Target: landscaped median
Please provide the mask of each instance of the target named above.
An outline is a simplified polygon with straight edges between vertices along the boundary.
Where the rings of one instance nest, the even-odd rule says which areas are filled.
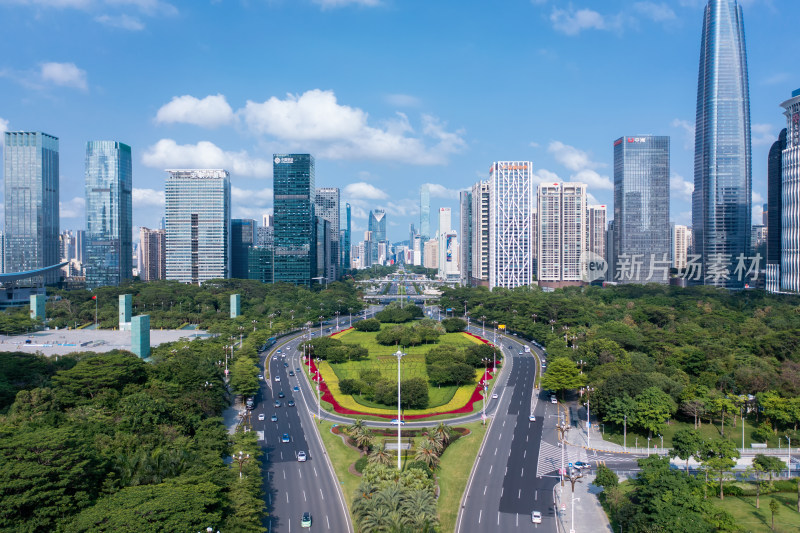
[[[304,362],[309,368],[309,372],[312,382],[317,380],[317,370],[321,376],[321,387],[322,401],[331,404],[333,411],[339,414],[355,416],[371,416],[389,419],[397,418],[395,409],[366,406],[358,402],[350,395],[341,394],[339,387],[339,378],[329,363],[320,360],[319,366],[312,360],[308,360]],[[475,377],[479,382],[473,387],[459,387],[448,403],[427,409],[405,409],[402,416],[406,420],[417,420],[444,415],[467,414],[474,412],[475,408],[474,403],[483,401],[483,389],[486,384],[488,393],[489,382],[493,379],[493,373],[491,369],[486,371],[477,369]],[[471,333],[462,332],[461,335],[470,341],[479,344],[490,344],[485,340]],[[348,329],[335,335],[334,338],[340,338],[354,330]]]

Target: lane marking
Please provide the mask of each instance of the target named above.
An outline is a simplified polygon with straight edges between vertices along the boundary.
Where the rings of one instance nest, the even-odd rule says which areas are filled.
[[[518,499],[521,499],[521,489],[519,489],[518,494]]]
[[[488,488],[488,485],[486,485],[484,489],[483,495],[485,496]]]
[[[301,491],[303,492],[304,501],[307,502],[306,494],[305,490]]]
[[[479,514],[478,521],[479,525],[481,522],[482,514],[482,510],[483,509],[479,510]]]

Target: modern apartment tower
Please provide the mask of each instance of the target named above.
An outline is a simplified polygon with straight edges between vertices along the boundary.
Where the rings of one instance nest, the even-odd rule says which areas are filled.
[[[636,136],[617,139],[614,143],[614,219],[617,223],[614,235],[615,262],[617,271],[607,273],[607,279],[622,283],[669,283],[669,270],[671,263],[669,207],[670,197],[669,185],[670,177],[670,138],[662,136]]]
[[[315,205],[316,216],[328,221],[328,251],[330,255],[330,263],[326,265],[326,271],[325,276],[330,281],[334,281],[338,278],[340,258],[340,188],[320,188],[316,190]]]
[[[438,228],[437,232],[438,252],[438,276],[441,278],[446,278],[448,266],[446,255],[448,251],[447,242],[447,235],[451,233],[452,229],[452,212],[450,207],[441,207],[438,212]]]
[[[501,287],[508,288],[531,285],[534,281],[533,260],[535,254],[533,248],[533,182],[531,174],[534,168],[531,161],[499,161],[493,163],[490,169],[489,192],[490,203],[489,218],[489,288]]]
[[[748,256],[750,249],[751,202],[751,147],[748,73],[742,9],[737,0],[709,0],[704,12],[698,80],[695,144],[695,163],[692,220],[694,240],[694,253],[701,256],[703,283],[733,289],[744,288],[744,280],[733,274],[740,255]]]
[[[474,184],[471,191],[472,209],[471,243],[470,248],[471,256],[471,275],[470,284],[474,286],[488,286],[489,278],[489,259],[490,203],[490,181],[481,181]],[[462,243],[464,238],[462,235]]]
[[[4,207],[5,229],[5,273],[12,273],[32,270],[59,264],[59,139],[41,132],[4,132]],[[44,275],[45,284],[58,282],[59,271]]]
[[[114,286],[132,278],[132,162],[130,146],[116,141],[88,141],[86,149],[85,172],[86,224],[86,234],[87,260],[84,267],[87,288],[92,289],[104,286]]]
[[[473,227],[472,204],[472,194],[471,190],[459,192],[460,218],[460,232],[461,238],[459,250],[459,264],[462,286],[469,286],[472,269],[471,259],[472,260],[471,246],[473,241],[472,236]]]
[[[341,265],[343,269],[351,269],[351,229],[352,231],[351,222],[351,207],[350,203],[345,203],[345,225],[343,239],[341,247],[342,258]]]
[[[787,129],[784,128],[780,133],[777,141],[772,145],[768,154],[767,197],[767,202],[764,212],[767,230],[766,271],[766,289],[771,292],[779,291],[782,231],[782,202],[783,174],[782,165],[783,153],[787,145]]]
[[[274,220],[275,224],[274,241],[275,252],[274,281],[309,287],[316,271],[315,220],[315,160],[310,154],[274,154],[273,161]]]
[[[166,231],[159,229],[151,229],[144,227],[140,227],[140,241],[139,245],[140,253],[139,275],[141,280],[146,281],[160,280],[166,278]]]
[[[606,229],[607,207],[604,205],[588,205],[587,210],[587,250],[599,255],[601,258],[605,258],[606,252]]]
[[[256,245],[257,239],[256,221],[253,219],[231,219],[231,278],[242,279],[248,279],[249,273],[249,249]]]
[[[689,251],[691,246],[692,238],[692,229],[684,225],[675,224],[672,229],[672,267],[681,270],[685,269],[687,265]]]
[[[781,104],[784,109],[788,122],[786,141],[786,146],[782,153],[782,216],[780,283],[780,291],[800,293],[800,88],[792,93],[792,98]]]
[[[231,251],[231,193],[229,172],[221,169],[187,169],[183,170],[169,170],[166,185],[166,278],[184,283],[198,284],[211,279],[230,277]]]
[[[538,256],[537,278],[540,286],[555,288],[571,285],[580,285],[583,281],[583,274],[581,264],[581,256],[587,247],[587,233],[586,229],[587,213],[587,187],[585,183],[556,183],[540,184],[537,192],[538,236]]]

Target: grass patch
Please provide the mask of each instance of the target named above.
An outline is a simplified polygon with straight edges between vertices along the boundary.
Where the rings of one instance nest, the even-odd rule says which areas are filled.
[[[460,438],[446,449],[441,458],[440,467],[437,472],[437,477],[440,489],[440,495],[436,505],[441,524],[440,531],[445,532],[454,531],[460,504],[472,466],[474,463],[488,426],[484,426],[479,422],[462,425],[472,431],[470,434]]]
[[[672,419],[663,434],[665,447],[671,447],[673,434],[683,428],[694,429],[693,422],[679,421]],[[618,444],[623,446],[623,426],[606,423],[604,431],[604,440]],[[628,426],[627,447],[636,447],[636,440],[638,436],[638,446],[646,448],[648,444],[646,432],[638,432]],[[725,436],[733,441],[737,447],[741,446],[742,433],[741,420],[737,420],[737,427],[735,428],[726,421],[725,430]],[[708,424],[707,419],[698,430],[703,437],[709,439],[721,437],[719,421],[714,424]],[[756,428],[745,418],[745,447],[749,447],[753,441],[751,437],[752,431]],[[661,440],[657,435],[650,440],[650,446],[661,446]],[[770,447],[778,448],[778,439],[776,438],[769,443]]]
[[[330,422],[323,422],[317,426],[321,433],[322,439],[332,464],[337,477],[342,486],[344,497],[348,507],[348,511],[351,512],[353,495],[361,479],[349,472],[349,466],[359,459],[360,455],[357,451],[344,444],[340,436],[332,434],[330,430],[334,424]]]
[[[769,508],[770,500],[774,499],[780,504],[780,508],[775,514],[775,533],[797,532],[800,525],[800,515],[797,511],[797,492],[792,493],[774,493],[767,495],[762,495],[760,499],[760,509],[755,508],[755,497],[742,497],[726,496],[724,500],[714,499],[709,498],[715,507],[725,510],[733,516],[737,525],[745,532],[766,532],[771,531],[771,512]]]

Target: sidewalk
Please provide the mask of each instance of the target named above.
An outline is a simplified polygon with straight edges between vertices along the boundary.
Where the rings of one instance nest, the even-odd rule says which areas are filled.
[[[576,409],[570,406],[571,420],[571,428],[566,435],[566,442],[571,445],[602,452],[638,454],[657,454],[664,455],[668,453],[669,448],[660,448],[660,438],[652,439],[648,448],[646,439],[638,438],[639,447],[635,447],[637,443],[634,436],[629,438],[627,447],[611,442],[603,440],[603,436],[601,426],[596,420],[592,420],[592,425],[588,439],[586,429],[586,410],[584,406],[580,406]],[[646,446],[641,446],[643,440]]]
[[[223,412],[223,420],[229,434],[234,434],[241,418],[246,409],[244,404],[240,401],[240,397],[235,396],[234,403],[226,408]]]
[[[577,533],[590,532],[603,532],[614,533],[609,520],[598,499],[598,495],[603,489],[590,484],[596,476],[588,474],[576,482],[574,495],[573,495],[570,482],[566,479],[563,489],[558,482],[553,490],[554,503],[557,510],[558,533],[568,533],[572,531]]]

